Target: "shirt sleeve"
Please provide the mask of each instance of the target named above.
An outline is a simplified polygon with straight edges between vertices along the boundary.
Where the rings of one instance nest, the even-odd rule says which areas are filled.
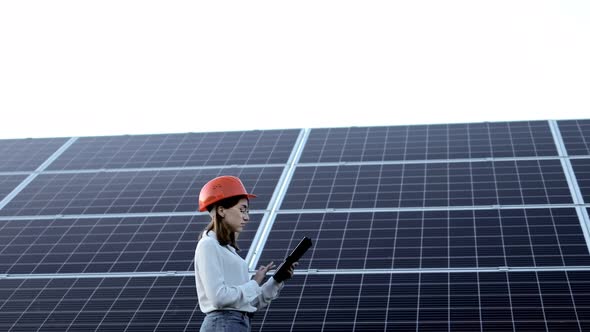
[[[259,309],[263,308],[269,304],[270,302],[278,297],[280,291],[284,286],[284,282],[277,282],[274,278],[270,277],[261,287],[261,293],[257,297],[252,303],[252,305]]]
[[[251,280],[244,284],[237,286],[231,286],[226,284],[221,259],[217,248],[218,244],[212,241],[200,241],[195,254],[195,262],[198,266],[198,274],[202,281],[207,298],[210,299],[213,306],[219,309],[224,308],[238,308],[248,304],[255,300],[261,294],[262,290],[255,280]]]

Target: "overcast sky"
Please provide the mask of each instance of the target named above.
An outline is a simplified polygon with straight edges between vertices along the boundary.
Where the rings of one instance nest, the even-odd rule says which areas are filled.
[[[371,1],[124,1],[126,0],[0,1],[0,138],[43,137],[293,128],[577,118],[590,118],[590,1],[497,0]]]

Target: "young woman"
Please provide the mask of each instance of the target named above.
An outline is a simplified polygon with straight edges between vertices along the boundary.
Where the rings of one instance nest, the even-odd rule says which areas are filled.
[[[200,309],[206,316],[201,326],[200,332],[211,331],[250,331],[250,320],[255,312],[269,303],[276,298],[284,283],[278,283],[274,278],[270,278],[265,282],[266,273],[275,266],[273,262],[259,267],[251,280],[249,276],[247,262],[236,253],[239,249],[236,243],[237,237],[249,220],[249,199],[257,196],[248,193],[239,178],[231,176],[220,176],[210,181],[201,189],[199,197],[199,211],[209,211],[211,221],[200,235],[196,249],[194,262],[196,285]],[[290,269],[289,277],[292,276],[296,262]]]

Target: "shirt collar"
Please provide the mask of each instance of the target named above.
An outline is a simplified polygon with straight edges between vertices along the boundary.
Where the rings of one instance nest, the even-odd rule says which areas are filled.
[[[212,238],[216,240],[217,240],[217,238],[216,234],[213,230],[207,231],[205,229],[204,234],[206,236]]]

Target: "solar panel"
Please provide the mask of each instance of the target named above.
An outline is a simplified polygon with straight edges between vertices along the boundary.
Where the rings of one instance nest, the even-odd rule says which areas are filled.
[[[66,145],[68,138],[0,141],[0,327],[0,331],[167,331],[198,330],[204,316],[198,308],[193,272],[193,258],[197,237],[208,221],[207,215],[196,212],[198,191],[205,182],[220,174],[240,176],[247,188],[259,197],[251,202],[251,221],[237,241],[250,265],[281,261],[303,236],[310,236],[314,243],[279,298],[253,318],[253,331],[590,331],[590,273],[589,234],[590,170],[588,147],[588,120],[305,129],[76,138]],[[583,197],[575,196],[579,187]]]
[[[195,216],[130,217],[124,218],[90,218],[0,221],[0,274],[60,273],[152,272],[157,271],[191,271],[198,234],[202,231],[209,221],[209,216]],[[251,242],[257,230],[261,215],[253,214],[248,225],[241,234],[238,243],[241,249],[240,254],[246,258]]]
[[[590,155],[590,120],[561,120],[563,121],[558,121],[560,132],[569,155]]]
[[[486,267],[529,267],[590,265],[590,257],[585,239],[575,210],[570,208],[556,209],[477,210],[339,213],[281,214],[277,217],[264,248],[261,262],[282,261],[303,236],[312,237],[315,244],[310,251],[300,262],[300,268],[331,269],[481,268]]]
[[[267,310],[254,316],[252,331],[407,331],[455,331],[459,330],[480,331],[557,331],[584,331],[590,328],[588,297],[590,293],[590,275],[588,271],[542,271],[538,272],[424,273],[325,275],[296,276]],[[142,277],[136,278],[34,279],[26,280],[0,280],[0,329],[14,331],[84,331],[91,330],[164,331],[197,330],[203,316],[198,310],[193,277]]]
[[[572,203],[569,190],[560,162],[556,160],[516,160],[514,161],[483,162],[433,163],[366,165],[349,165],[301,167],[297,169],[288,189],[282,209],[370,208],[459,206],[492,205],[550,204]]]
[[[143,277],[139,278],[108,278],[0,280],[0,329],[4,331],[154,331],[168,331],[197,330],[203,315],[198,309],[193,278],[187,277]]]
[[[0,172],[9,171],[33,171],[39,166],[60,147],[66,142],[67,138],[46,138],[42,139],[18,139],[0,140]]]
[[[177,167],[200,166],[213,166],[286,163],[295,142],[299,134],[299,130],[269,130],[261,131],[221,132],[153,135],[90,137],[80,138],[48,168],[52,170],[59,170],[117,168]]]
[[[541,121],[532,122],[513,122],[407,126],[379,127],[360,127],[313,129],[311,133],[300,161],[304,163],[326,162],[359,161],[425,160],[439,159],[506,157],[549,156],[558,154],[547,122]]]
[[[198,194],[201,187],[210,179],[221,174],[239,176],[247,187],[257,194],[256,206],[266,208],[282,171],[282,167],[263,167],[259,168],[243,168],[143,171],[136,171],[65,173],[41,174],[1,211],[0,215],[46,215],[79,214],[130,213],[181,212],[196,211]]]
[[[590,328],[589,314],[586,308],[590,286],[588,271],[572,272],[545,272],[436,273],[324,275],[311,275],[295,278],[284,290],[289,292],[273,303],[265,313],[262,322],[256,316],[253,331],[411,331],[583,331]],[[293,316],[293,307],[297,308]]]

